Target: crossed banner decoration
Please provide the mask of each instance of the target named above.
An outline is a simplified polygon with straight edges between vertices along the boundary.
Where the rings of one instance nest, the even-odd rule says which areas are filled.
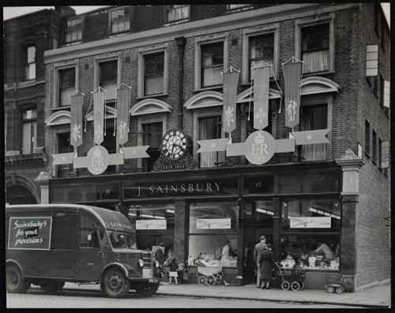
[[[84,93],[78,92],[71,96],[71,115],[70,138],[70,144],[75,148],[73,153],[52,154],[53,160],[52,165],[73,164],[74,169],[81,168],[86,168],[94,175],[103,174],[109,165],[123,165],[125,159],[148,158],[147,150],[149,145],[142,146],[128,147],[123,146],[128,140],[130,118],[129,111],[131,99],[131,87],[123,83],[117,90],[117,100],[116,98],[117,109],[116,124],[114,120],[114,127],[116,127],[117,143],[117,147],[120,146],[119,151],[120,152],[109,154],[106,148],[101,145],[104,139],[105,99],[106,90],[100,87],[92,92],[93,102],[93,110],[94,144],[85,157],[79,157],[77,153],[77,147],[82,144],[82,112]]]
[[[269,98],[270,76],[272,69],[269,64],[253,69],[254,115],[253,127],[257,130],[248,136],[245,142],[237,143],[232,143],[231,132],[236,128],[235,124],[236,106],[236,95],[239,72],[231,66],[229,71],[223,74],[224,93],[223,114],[223,130],[229,133],[229,138],[223,138],[197,141],[200,146],[197,152],[202,153],[207,152],[226,151],[226,157],[241,156],[245,156],[250,163],[258,165],[265,164],[272,158],[275,153],[295,152],[296,146],[329,143],[329,141],[326,136],[329,132],[329,129],[312,130],[295,132],[294,129],[300,122],[300,86],[303,61],[296,61],[296,57],[292,57],[292,62],[288,61],[282,64],[283,68],[285,83],[285,126],[292,129],[287,139],[274,139],[271,134],[263,130],[269,123]]]

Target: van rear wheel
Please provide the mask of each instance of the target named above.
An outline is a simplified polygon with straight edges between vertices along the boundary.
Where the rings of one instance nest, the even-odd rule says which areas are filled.
[[[116,298],[120,298],[125,296],[128,292],[130,288],[130,282],[126,276],[125,278],[125,276],[121,270],[114,268],[107,270],[104,275],[103,289],[109,297]]]
[[[12,265],[11,266],[7,266],[6,271],[6,287],[8,292],[13,293],[25,293],[30,287],[30,282],[26,281],[23,277],[20,271],[16,266]]]
[[[63,287],[65,283],[60,281],[48,281],[50,282],[41,283],[40,286],[46,293],[57,293],[62,290]]]

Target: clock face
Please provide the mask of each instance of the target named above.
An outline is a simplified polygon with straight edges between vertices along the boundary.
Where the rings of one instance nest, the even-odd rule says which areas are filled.
[[[165,157],[171,160],[177,160],[184,156],[187,150],[188,144],[188,140],[185,134],[178,130],[169,130],[164,136],[162,140],[162,152]]]

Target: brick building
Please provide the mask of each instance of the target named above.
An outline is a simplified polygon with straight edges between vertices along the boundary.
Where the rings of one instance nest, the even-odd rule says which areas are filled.
[[[4,103],[5,157],[5,176],[6,202],[11,204],[24,203],[40,203],[40,188],[35,180],[39,175],[41,171],[45,171],[46,156],[44,148],[44,102],[45,78],[44,51],[56,48],[59,40],[60,19],[71,14],[75,14],[74,10],[65,7],[54,10],[44,10],[7,20],[3,23],[4,31],[3,35],[4,79]]]
[[[330,280],[344,279],[355,289],[390,278],[389,210],[388,144],[389,140],[389,106],[387,96],[389,76],[389,29],[379,5],[357,4],[207,5],[142,6],[111,7],[68,18],[63,24],[58,48],[45,52],[45,149],[49,155],[71,153],[86,156],[94,144],[92,93],[100,86],[106,90],[104,146],[109,153],[116,154],[136,146],[149,145],[149,158],[126,159],[122,165],[110,165],[102,175],[92,175],[86,168],[74,168],[71,164],[53,165],[48,161],[46,170],[52,177],[41,185],[41,202],[72,202],[92,204],[123,211],[137,228],[137,247],[150,248],[161,242],[175,251],[178,261],[188,264],[190,281],[195,282],[197,264],[218,264],[229,242],[232,251],[221,264],[230,283],[239,284],[253,282],[254,265],[251,257],[252,247],[264,233],[273,247],[276,260],[285,260],[288,255],[306,268],[306,288],[322,288]],[[277,153],[266,165],[252,165],[244,156],[226,157],[224,151],[199,153],[198,141],[225,137],[221,124],[223,97],[223,72],[232,66],[240,71],[237,93],[236,129],[232,134],[232,143],[243,143],[253,131],[253,85],[251,81],[251,68],[265,62],[272,65],[269,95],[270,107],[268,132],[277,140],[289,137],[290,129],[285,126],[283,101],[284,79],[282,65],[293,57],[304,61],[301,89],[300,131],[327,129],[330,143],[297,147],[295,153]],[[114,128],[117,113],[116,91],[123,83],[131,87],[129,141],[121,148],[117,143]],[[77,91],[83,92],[83,144],[74,150],[70,145],[70,95]],[[189,139],[186,153],[176,161],[166,161],[165,134],[175,128]],[[329,256],[311,258],[322,242],[331,250]],[[304,228],[296,225],[296,219],[313,222]],[[325,218],[325,225],[317,226],[318,217]]]

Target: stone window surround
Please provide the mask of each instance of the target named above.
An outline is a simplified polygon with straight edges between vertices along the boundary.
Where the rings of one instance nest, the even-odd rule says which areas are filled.
[[[134,118],[137,120],[137,133],[142,135],[143,131],[143,124],[154,123],[162,122],[162,134],[165,134],[167,130],[168,125],[167,124],[168,115],[167,114],[159,113],[155,113],[157,114],[143,115],[139,115]],[[137,137],[137,146],[142,146],[143,144],[143,137],[139,135]],[[143,164],[143,159],[138,157],[137,162],[137,166],[138,168],[142,168]]]
[[[302,28],[322,24],[329,22],[329,70],[324,73],[330,73],[335,72],[335,40],[334,25],[335,13],[329,13],[331,14],[323,15],[318,17],[312,18],[307,18],[299,19],[295,20],[295,55],[297,59],[302,59],[301,53],[302,39]],[[316,72],[312,73],[307,73],[303,74],[304,76],[311,75],[315,75],[318,73]]]
[[[273,70],[277,78],[279,73],[278,69],[279,55],[279,33],[280,23],[275,23],[273,24],[260,26],[247,29],[243,31],[242,57],[242,84],[250,84],[249,75],[249,50],[250,46],[249,41],[250,37],[266,34],[274,34],[274,42]]]
[[[68,63],[62,62],[64,64],[56,64],[54,68],[53,85],[53,93],[54,97],[52,103],[52,109],[64,108],[68,108],[71,106],[60,106],[59,99],[59,71],[62,70],[72,68],[76,69],[75,70],[75,89],[76,93],[78,91],[79,83],[79,60]]]
[[[169,82],[169,54],[168,50],[170,44],[166,43],[164,44],[157,45],[141,48],[138,49],[138,79],[137,83],[138,87],[137,93],[138,91],[137,98],[140,99],[151,97],[164,96],[168,94]],[[164,89],[162,94],[148,95],[144,95],[144,56],[150,54],[157,53],[160,52],[164,52],[164,56],[163,83]]]
[[[194,92],[213,89],[218,89],[220,86],[208,87],[202,87],[201,84],[201,45],[214,43],[223,42],[223,59],[224,57],[223,72],[228,68],[229,58],[228,53],[229,47],[228,49],[229,43],[229,32],[218,34],[195,37],[195,41],[194,46],[195,50],[194,75]]]
[[[94,63],[93,86],[92,91],[94,91],[98,86],[99,88],[99,72],[100,74],[99,68],[99,64],[103,62],[112,61],[116,60],[117,62],[117,85],[119,86],[121,83],[121,71],[122,67],[121,60],[121,54],[122,53],[118,52],[116,53],[112,53],[108,55],[104,56],[96,56],[94,59]]]

